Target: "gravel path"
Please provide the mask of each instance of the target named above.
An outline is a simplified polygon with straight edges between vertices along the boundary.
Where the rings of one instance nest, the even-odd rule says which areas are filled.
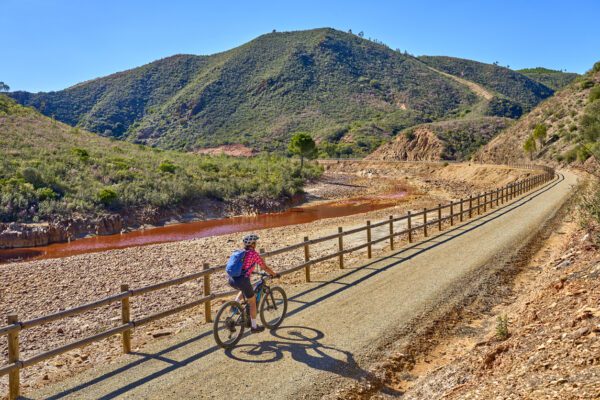
[[[124,357],[112,365],[99,367],[28,397],[35,398],[186,398],[221,398],[240,399],[257,396],[272,399],[297,398],[320,398],[333,390],[340,384],[364,377],[369,366],[383,355],[396,341],[425,323],[424,316],[443,308],[494,265],[507,261],[565,201],[576,178],[567,172],[559,181],[480,217],[409,246],[405,246],[366,263],[338,272],[332,271],[326,279],[308,284],[284,286],[290,297],[290,311],[283,327],[275,331],[244,337],[236,349],[228,353],[216,348],[208,326],[202,325],[150,344],[141,352]]]

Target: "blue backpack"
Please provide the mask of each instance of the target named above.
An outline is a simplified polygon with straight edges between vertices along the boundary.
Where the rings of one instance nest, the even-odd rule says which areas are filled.
[[[246,250],[236,250],[230,257],[226,265],[226,271],[229,276],[234,278],[238,277],[242,275],[242,269],[246,252]]]

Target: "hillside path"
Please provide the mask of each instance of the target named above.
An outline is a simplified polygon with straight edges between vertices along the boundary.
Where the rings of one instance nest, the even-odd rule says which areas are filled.
[[[567,200],[576,181],[575,175],[563,172],[556,180],[510,204],[503,205],[486,214],[438,233],[435,229],[430,237],[340,272],[327,281],[315,282],[287,289],[290,300],[288,315],[282,327],[274,331],[245,336],[234,351],[226,352],[216,346],[209,326],[202,324],[196,330],[183,332],[150,345],[142,351],[123,357],[117,363],[97,368],[33,394],[25,394],[26,398],[135,399],[240,399],[257,398],[272,399],[321,398],[340,384],[364,377],[368,368],[397,342],[426,322],[425,316],[443,308],[475,284],[479,278],[510,259]]]
[[[486,100],[490,100],[494,97],[493,93],[489,91],[481,85],[469,80],[465,79],[459,77],[442,71],[434,68],[430,66],[426,65],[427,68],[438,73],[456,81],[457,82],[462,84],[466,86],[477,95],[482,98]]]

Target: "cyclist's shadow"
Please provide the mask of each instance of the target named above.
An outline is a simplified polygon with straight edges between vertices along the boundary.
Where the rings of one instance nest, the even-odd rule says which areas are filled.
[[[238,361],[250,363],[270,363],[280,361],[287,351],[293,360],[300,362],[314,369],[331,372],[344,377],[358,380],[369,378],[370,374],[359,366],[351,352],[322,344],[318,341],[324,338],[324,334],[320,331],[312,328],[300,326],[284,326],[270,331],[271,335],[280,340],[271,340],[261,341],[255,344],[242,344],[224,352],[228,357]],[[385,392],[390,393],[391,389],[386,388]]]

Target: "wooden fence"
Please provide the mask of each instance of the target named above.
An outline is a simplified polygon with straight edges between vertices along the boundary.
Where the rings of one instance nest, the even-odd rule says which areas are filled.
[[[225,265],[212,267],[205,263],[201,271],[182,277],[148,286],[132,289],[127,285],[121,285],[120,292],[96,301],[30,320],[20,321],[17,315],[7,315],[7,326],[0,327],[0,336],[6,336],[8,341],[8,364],[0,367],[0,376],[9,375],[9,400],[17,399],[20,394],[20,370],[69,351],[115,335],[121,335],[123,353],[131,353],[131,338],[133,329],[157,320],[203,304],[205,308],[205,321],[212,322],[211,301],[235,295],[237,290],[215,293],[211,292],[210,275],[225,269]],[[282,276],[304,269],[306,281],[310,281],[311,266],[337,257],[340,268],[344,268],[344,255],[366,248],[368,257],[372,258],[372,246],[378,242],[389,241],[389,246],[393,250],[395,238],[405,234],[409,243],[413,242],[415,232],[422,231],[426,238],[433,226],[437,226],[438,231],[443,229],[443,223],[455,224],[486,212],[488,208],[492,209],[512,200],[521,195],[554,179],[554,170],[548,167],[536,166],[523,166],[524,168],[541,170],[542,173],[499,188],[433,208],[414,213],[409,211],[405,216],[393,217],[373,224],[368,220],[365,226],[345,231],[340,226],[337,233],[314,239],[305,238],[302,242],[283,248],[267,252],[260,250],[263,257],[270,257],[299,249],[304,249],[304,263],[281,272]],[[121,302],[121,320],[119,325],[102,332],[36,355],[26,359],[21,359],[19,353],[19,331],[80,314],[90,310],[118,302]],[[142,295],[197,279],[203,279],[204,289],[201,297],[193,301],[143,318],[133,319],[130,312],[130,298]],[[311,259],[310,246],[327,241],[338,241],[338,252]],[[350,248],[344,248],[344,236],[366,231],[366,243]],[[372,229],[389,225],[389,235],[376,239],[372,239]],[[406,229],[394,232],[394,222],[406,221]]]

